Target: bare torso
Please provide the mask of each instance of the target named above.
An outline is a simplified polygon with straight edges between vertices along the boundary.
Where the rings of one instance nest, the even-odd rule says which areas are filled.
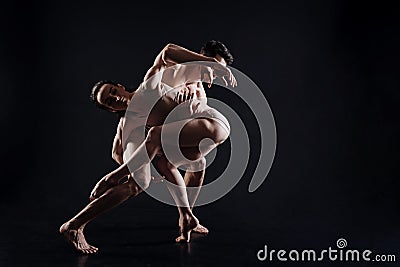
[[[175,94],[166,94],[158,101],[151,111],[148,118],[147,125],[155,126],[158,125],[162,125],[168,115],[178,104],[175,98],[178,92],[190,94],[193,93],[193,99],[198,99],[206,102],[206,94],[202,83],[199,79],[199,65],[192,65],[184,66],[180,65],[177,67],[171,67],[164,70],[163,73],[162,82],[175,89],[176,93]],[[177,77],[184,77],[184,79],[180,79]]]

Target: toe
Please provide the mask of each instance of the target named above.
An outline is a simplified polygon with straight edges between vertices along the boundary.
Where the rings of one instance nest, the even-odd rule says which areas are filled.
[[[90,250],[95,251],[99,250],[97,249],[99,248],[89,245]]]
[[[178,237],[174,240],[178,243],[185,243],[189,242],[189,239],[182,235]]]

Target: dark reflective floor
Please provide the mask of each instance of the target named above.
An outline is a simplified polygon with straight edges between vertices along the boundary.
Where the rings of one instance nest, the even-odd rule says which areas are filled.
[[[175,244],[173,240],[177,233],[176,227],[177,213],[174,207],[159,204],[147,199],[149,207],[135,205],[131,202],[100,217],[87,226],[86,235],[88,242],[101,248],[98,254],[87,256],[77,255],[57,232],[59,225],[70,215],[58,210],[38,207],[35,212],[26,216],[15,215],[15,210],[2,220],[2,236],[0,250],[0,266],[169,266],[398,266],[398,261],[382,265],[375,262],[344,262],[325,260],[321,262],[279,262],[276,257],[273,261],[258,261],[256,253],[266,245],[271,249],[297,250],[310,249],[320,251],[329,247],[336,248],[337,238],[345,238],[349,249],[370,250],[374,253],[393,254],[399,259],[398,245],[400,238],[399,228],[387,223],[376,223],[359,225],[331,223],[323,217],[299,220],[295,223],[289,221],[289,215],[286,223],[278,223],[274,214],[270,220],[255,211],[254,218],[243,216],[233,211],[219,212],[217,203],[197,209],[197,215],[210,230],[210,234],[206,236],[192,235],[192,242],[188,244]]]

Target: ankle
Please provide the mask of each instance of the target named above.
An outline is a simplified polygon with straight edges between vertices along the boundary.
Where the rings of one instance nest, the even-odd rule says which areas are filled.
[[[189,221],[194,219],[193,213],[192,215],[190,212],[184,212],[186,213],[182,213],[180,216],[180,221],[188,222]]]
[[[72,219],[66,223],[68,224],[66,225],[69,230],[77,230],[81,228],[82,227],[84,227],[84,225],[77,223],[79,222],[75,219]]]

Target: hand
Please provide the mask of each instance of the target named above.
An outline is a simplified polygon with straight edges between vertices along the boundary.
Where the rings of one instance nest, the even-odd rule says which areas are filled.
[[[92,201],[104,194],[106,191],[118,184],[118,180],[116,183],[112,175],[114,174],[112,173],[110,173],[106,175],[101,179],[97,182],[95,186],[91,192],[89,199]]]
[[[192,92],[191,88],[188,86],[186,86],[184,90],[179,91],[176,95],[174,99],[174,101],[180,104],[186,101],[190,100],[194,98],[195,93],[194,91]]]
[[[232,71],[226,66],[222,64],[218,63],[217,64],[213,64],[211,67],[212,75],[214,75],[212,80],[218,77],[222,80],[225,86],[228,86],[228,82],[229,80],[230,85],[233,87],[237,86],[237,82],[236,79],[232,73]],[[209,86],[210,87],[211,87],[210,83]],[[228,81],[226,79],[227,77]]]
[[[230,69],[224,65],[220,63],[213,63],[209,66],[207,66],[203,69],[202,80],[207,83],[208,83],[208,88],[210,88],[212,84],[214,79],[218,77],[222,80],[225,86],[228,86],[228,82],[227,82],[226,78],[228,79],[231,86],[233,87],[237,86],[237,82]]]

